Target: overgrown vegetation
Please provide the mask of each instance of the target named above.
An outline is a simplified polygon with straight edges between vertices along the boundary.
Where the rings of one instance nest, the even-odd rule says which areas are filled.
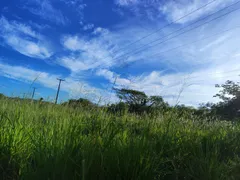
[[[222,101],[216,104],[214,104],[210,105],[210,107],[215,113],[217,115],[225,119],[231,120],[238,120],[240,116],[240,88],[239,83],[236,83],[232,81],[226,81],[226,83],[222,85],[216,85],[217,88],[221,88],[220,92],[219,93],[215,95],[215,97],[219,97]]]
[[[142,114],[144,113],[151,114],[155,112],[159,112],[162,113],[165,109],[169,108],[169,107],[168,103],[164,102],[163,98],[160,96],[152,96],[148,97],[144,92],[128,89],[115,89],[117,97],[120,99],[120,102],[116,104],[113,104],[108,108],[110,112],[111,112],[115,113],[120,112],[120,114],[123,114],[123,112],[127,112],[131,113]]]
[[[155,96],[148,97],[141,92],[123,89],[116,92],[121,94],[121,102],[107,107],[100,107],[84,99],[73,100],[61,105],[56,105],[42,101],[25,100],[0,96],[0,179],[21,179],[25,180],[32,179],[56,180],[63,179],[99,179],[108,180],[117,179],[121,180],[132,179],[201,179],[205,180],[240,179],[240,146],[239,142],[240,136],[240,125],[237,120],[237,116],[234,116],[235,122],[225,121],[222,115],[220,120],[215,116],[216,109],[221,107],[220,104],[208,106],[198,109],[181,106],[170,107],[161,97]],[[225,104],[234,102],[239,98],[238,94],[232,99],[228,99]]]

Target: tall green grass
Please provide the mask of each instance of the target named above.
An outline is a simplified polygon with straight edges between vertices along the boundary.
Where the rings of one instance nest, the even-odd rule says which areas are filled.
[[[189,114],[179,114],[172,111],[166,112],[162,115],[148,117],[147,115],[141,116],[127,114],[122,116],[118,116],[111,114],[99,109],[89,110],[76,110],[58,105],[25,102],[2,99],[0,101],[0,179],[14,179],[55,180],[76,179],[89,180],[93,179],[112,180],[133,180],[137,179],[141,180],[162,179],[198,179],[205,180],[240,179],[240,125],[217,121],[212,122]]]

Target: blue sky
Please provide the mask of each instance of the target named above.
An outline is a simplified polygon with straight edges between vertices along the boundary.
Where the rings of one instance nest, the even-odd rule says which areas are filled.
[[[54,100],[58,83],[57,78],[63,78],[67,81],[62,83],[60,101],[64,101],[70,98],[86,97],[96,102],[100,99],[104,103],[112,102],[117,100],[111,89],[115,82],[115,87],[131,88],[142,91],[149,95],[160,95],[172,105],[177,103],[196,106],[201,103],[219,101],[212,96],[219,90],[213,86],[217,83],[223,83],[228,79],[238,81],[240,72],[240,35],[240,9],[240,1],[234,0],[106,0],[2,0],[0,6],[0,92],[12,96],[19,96],[30,95],[33,86],[37,88],[36,98],[44,97],[49,100]]]

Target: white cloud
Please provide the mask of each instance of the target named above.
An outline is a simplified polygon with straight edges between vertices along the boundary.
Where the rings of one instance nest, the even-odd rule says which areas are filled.
[[[105,28],[99,27],[98,27],[94,29],[93,34],[96,35],[102,35],[110,33],[109,32],[109,30]]]
[[[69,69],[74,72],[77,72],[85,70],[93,69],[97,67],[97,66],[101,64],[97,63],[99,64],[92,62],[94,61],[87,61],[89,62],[84,61],[84,58],[81,59],[81,55],[80,58],[73,56],[71,57],[62,57],[59,61],[60,64],[65,67]]]
[[[177,23],[182,24],[195,20],[202,16],[216,11],[231,4],[232,3],[238,1],[236,0],[220,0],[213,2],[215,1],[209,0],[190,0],[192,1],[178,0],[179,1],[173,0],[164,1],[160,0],[148,0],[150,1],[142,0],[116,0],[115,3],[121,7],[122,7],[132,12],[138,17],[148,17],[149,20],[161,20],[163,16],[164,15],[168,21]],[[194,13],[190,12],[194,11]]]
[[[111,48],[106,41],[105,43],[104,41],[101,37],[97,37],[101,39],[87,39],[84,37],[80,38],[79,36],[64,36],[62,40],[62,43],[65,48],[71,51],[69,54],[59,58],[58,63],[63,66],[66,67],[75,72],[79,71],[84,70],[94,69],[98,67],[108,67],[112,66]],[[71,53],[74,52],[74,54]]]
[[[94,29],[92,33],[98,35],[91,38],[84,37],[78,34],[63,36],[61,42],[64,48],[64,55],[57,58],[57,63],[71,70],[72,73],[78,73],[82,71],[93,70],[99,76],[101,76],[108,80],[112,85],[114,82],[117,87],[125,87],[144,91],[149,95],[163,95],[165,99],[171,104],[175,104],[179,93],[184,86],[184,90],[179,97],[180,102],[189,105],[197,105],[202,102],[215,101],[212,97],[217,91],[213,84],[218,83],[223,83],[228,79],[237,80],[238,71],[228,72],[237,68],[240,69],[240,64],[237,59],[240,53],[239,45],[240,38],[238,35],[240,31],[234,27],[239,26],[238,19],[239,13],[237,12],[216,21],[205,25],[187,33],[160,44],[154,43],[152,47],[149,45],[139,50],[138,53],[132,53],[140,47],[154,40],[159,39],[158,43],[165,40],[168,35],[177,30],[180,25],[171,26],[160,31],[130,46],[125,46],[130,43],[134,42],[152,32],[162,26],[163,22],[154,21],[153,23],[140,18],[131,19],[108,30],[99,27]],[[15,48],[13,44],[18,44],[18,51],[21,51],[30,56],[47,56],[48,51],[31,39],[41,39],[37,33],[30,28],[23,27],[16,30],[16,34],[23,34],[30,37],[28,40],[22,41],[11,39],[5,42]],[[82,83],[76,82],[72,75],[66,78],[70,82],[63,85],[65,91],[70,91],[77,92],[73,89],[81,89]],[[113,71],[124,62],[128,63],[137,62],[129,67],[129,76],[124,76]],[[46,78],[42,84],[47,84],[50,88],[50,84],[55,82],[56,75],[46,74],[42,79]],[[139,2],[126,0],[120,2],[122,6],[140,6]],[[30,73],[26,72],[26,77],[21,75],[11,73],[9,76],[26,79],[35,76]],[[165,9],[164,12],[168,19],[172,19],[177,18],[169,13],[175,13]],[[204,15],[204,11],[193,18],[187,19],[179,23],[185,23]],[[186,4],[187,12],[196,6]],[[216,35],[219,32],[228,29],[234,29],[231,31]],[[161,14],[163,10],[152,6],[157,11]],[[190,44],[179,48],[173,49],[184,44]],[[90,90],[87,88],[86,92],[93,92]],[[205,39],[208,35],[213,37]],[[102,92],[98,88],[96,92]],[[198,3],[196,7],[202,5]],[[108,96],[110,92],[105,92]],[[197,43],[191,43],[197,40]],[[156,56],[157,52],[161,54]],[[23,44],[22,48],[19,44]],[[151,11],[152,9],[145,8]],[[2,69],[7,67],[5,65]],[[130,53],[127,55],[123,54]]]
[[[240,53],[240,49],[238,45],[240,38],[238,35],[240,31],[238,19],[234,17],[240,16],[238,11],[223,18],[195,29],[179,36],[172,33],[178,29],[178,26],[169,27],[129,46],[127,45],[153,32],[153,29],[158,29],[161,24],[145,22],[142,24],[149,28],[143,30],[135,19],[129,21],[118,25],[114,27],[106,34],[89,39],[78,36],[67,36],[63,42],[64,47],[72,51],[69,55],[62,59],[63,66],[67,67],[75,72],[80,70],[95,69],[96,75],[101,76],[108,80],[112,85],[115,81],[116,87],[124,87],[136,89],[145,92],[150,95],[158,94],[163,96],[170,104],[176,104],[179,92],[184,89],[179,98],[180,103],[197,106],[198,104],[210,101],[215,102],[219,100],[211,97],[218,91],[213,85],[217,83],[223,83],[228,79],[237,80],[238,71],[226,73],[237,68],[240,70],[240,64],[237,59]],[[120,66],[124,63],[136,62],[128,67],[128,76],[122,75],[126,69],[123,69],[119,74],[115,72],[115,68]],[[159,38],[159,41],[143,48],[138,49],[148,43]],[[69,46],[67,42],[73,39],[76,46]],[[174,37],[170,40],[166,40],[166,37]],[[102,61],[106,60],[107,65]],[[164,43],[156,44],[163,41]],[[127,55],[123,54],[130,53]]]
[[[19,23],[15,21],[8,21],[6,18],[2,17],[0,19],[0,25],[1,27],[0,32],[0,36],[5,41],[3,42],[17,51],[22,54],[30,57],[44,59],[49,58],[52,54],[53,53],[49,51],[47,43],[44,40],[43,36],[37,33],[28,26],[24,24]]]
[[[237,0],[219,0],[215,2],[211,3],[209,3],[213,1],[211,0],[203,0],[183,1],[177,1],[169,0],[171,1],[167,1],[167,3],[160,7],[159,5],[159,10],[165,15],[169,21],[177,21],[177,24],[178,23],[186,23],[193,20],[197,19],[202,16],[221,9],[226,6]],[[178,21],[178,19],[203,6],[205,7],[193,13],[189,16]],[[205,5],[205,4],[210,4],[206,6]]]
[[[14,49],[22,54],[23,54],[30,57],[36,58],[45,59],[51,56],[51,54],[44,46],[37,43],[36,43],[26,40],[23,39],[18,36],[10,35],[5,35],[4,38],[6,43]]]
[[[41,36],[34,31],[33,31],[31,27],[24,24],[19,23],[15,21],[11,21],[9,22],[6,18],[2,16],[0,19],[1,31],[1,33],[10,33],[10,32],[14,34],[18,33],[19,34],[27,35],[34,38],[41,38]]]
[[[121,78],[120,75],[117,74],[107,69],[100,69],[96,71],[96,75],[101,76],[102,76],[108,80],[114,85],[114,84],[122,87],[129,87],[131,85],[132,81],[128,79],[124,78]]]
[[[68,19],[63,15],[61,11],[55,8],[50,0],[30,0],[26,5],[26,9],[27,9],[32,13],[38,16],[43,19],[50,21],[54,23],[64,25],[68,23]]]
[[[114,80],[114,73],[106,69],[99,69],[96,73],[96,75],[105,77],[107,79],[111,82],[115,81]]]
[[[80,39],[76,36],[67,36],[63,37],[62,43],[64,46],[66,48],[72,51],[76,51],[81,49],[82,42],[80,42]]]
[[[238,81],[239,77],[240,67],[239,59],[240,49],[238,46],[240,39],[238,35],[240,31],[239,24],[235,17],[240,14],[237,12],[218,21],[206,25],[193,31],[170,40],[148,49],[144,49],[135,54],[130,54],[114,60],[117,64],[113,63],[112,71],[104,69],[99,70],[96,74],[103,77],[113,84],[117,76],[116,86],[121,87],[126,87],[143,91],[150,95],[158,94],[163,96],[171,104],[176,105],[179,93],[182,89],[184,90],[179,98],[180,103],[196,106],[201,103],[205,103],[209,101],[214,102],[219,100],[213,97],[219,90],[213,85],[224,83],[227,79]],[[118,32],[108,34],[105,38],[109,39],[113,44],[119,44],[115,47],[115,51],[119,56],[128,52],[132,52],[142,45],[165,36],[176,29],[170,27],[161,32],[143,40],[131,46],[125,46],[149,33],[144,34],[138,26],[129,26],[130,23],[118,28]],[[121,74],[114,73],[114,67],[120,65],[122,61],[130,62],[133,61],[137,62],[128,68],[129,74],[127,78],[123,78]],[[140,76],[133,76],[131,70],[135,71],[135,67],[139,68],[137,72],[142,72]],[[149,73],[143,73],[147,68]],[[184,43],[187,45],[181,47]],[[180,46],[180,48],[174,48]],[[154,55],[159,53],[159,55]]]
[[[57,88],[58,84],[57,78],[61,77],[61,75],[53,74],[48,73],[43,71],[38,71],[28,68],[20,66],[14,66],[6,64],[0,62],[0,70],[1,76],[31,84],[33,83],[37,83],[45,87],[50,88],[55,90]],[[61,91],[65,91],[69,94],[69,98],[77,98],[82,97],[87,98],[93,101],[94,102],[98,102],[101,98],[101,104],[105,103],[109,103],[110,102],[106,102],[110,99],[108,97],[110,94],[104,90],[93,87],[84,81],[77,81],[73,79],[70,77],[64,77],[65,81],[61,86]],[[54,99],[53,97],[50,99]]]
[[[83,11],[87,6],[87,4],[83,3],[83,0],[60,0],[63,2],[68,6],[72,9],[71,10],[75,11],[80,19],[82,20],[84,19],[84,15]]]
[[[117,5],[124,6],[136,5],[137,4],[141,1],[137,0],[115,0],[115,2]]]
[[[149,74],[144,74],[140,76],[131,76],[128,78],[122,78],[118,75],[108,70],[104,69],[99,70],[96,74],[99,76],[102,76],[108,80],[112,83],[115,83],[115,87],[119,88],[123,88],[123,87],[137,90],[142,91],[149,95],[158,95],[163,96],[165,100],[169,102],[172,106],[178,103],[183,104],[197,106],[201,103],[216,102],[220,100],[212,97],[217,93],[219,89],[215,88],[215,84],[223,84],[227,80],[238,81],[239,78],[240,66],[236,58],[229,63],[224,64],[197,71],[191,74],[186,72],[184,73],[170,74],[166,74],[163,72],[154,71]],[[232,68],[234,64],[234,71]]]
[[[38,24],[32,21],[29,21],[29,25],[34,28],[38,30],[43,30],[52,28],[49,26],[51,25],[45,24]]]
[[[115,0],[115,4],[119,7],[121,8],[121,7],[125,10],[127,10],[133,13],[135,16],[143,18],[148,18],[148,20],[154,20],[154,21],[160,17],[161,17],[161,14],[158,8],[162,5],[162,1],[160,0],[148,0],[150,1],[142,0]],[[114,11],[121,14],[121,16],[126,14],[118,9]]]
[[[218,38],[212,42],[211,42],[204,47],[200,49],[200,51],[204,51],[208,49],[213,47],[222,43],[224,43],[224,41],[228,41],[226,40],[230,38],[228,34],[227,34],[225,35],[224,35]]]
[[[81,9],[85,9],[83,8],[87,7],[87,4],[83,3],[83,0],[70,0],[66,1],[64,0],[60,0],[62,1],[68,5],[71,6],[77,6]]]
[[[83,30],[85,31],[90,30],[94,28],[94,24],[87,24],[83,26]]]

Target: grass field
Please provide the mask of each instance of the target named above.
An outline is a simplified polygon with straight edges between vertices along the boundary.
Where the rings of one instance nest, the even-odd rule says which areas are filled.
[[[193,179],[210,180],[233,179],[240,179],[240,126],[236,124],[220,121],[210,122],[206,119],[204,119],[184,113],[180,115],[172,110],[161,115],[157,116],[141,116],[127,114],[123,116],[118,116],[106,113],[104,110],[76,110],[65,107],[59,105],[32,103],[14,100],[7,100],[3,98],[0,101],[0,179],[24,179],[45,180],[77,179],[88,180],[94,179],[111,180],[115,179],[120,180],[130,180],[141,179],[145,180],[158,179]]]

